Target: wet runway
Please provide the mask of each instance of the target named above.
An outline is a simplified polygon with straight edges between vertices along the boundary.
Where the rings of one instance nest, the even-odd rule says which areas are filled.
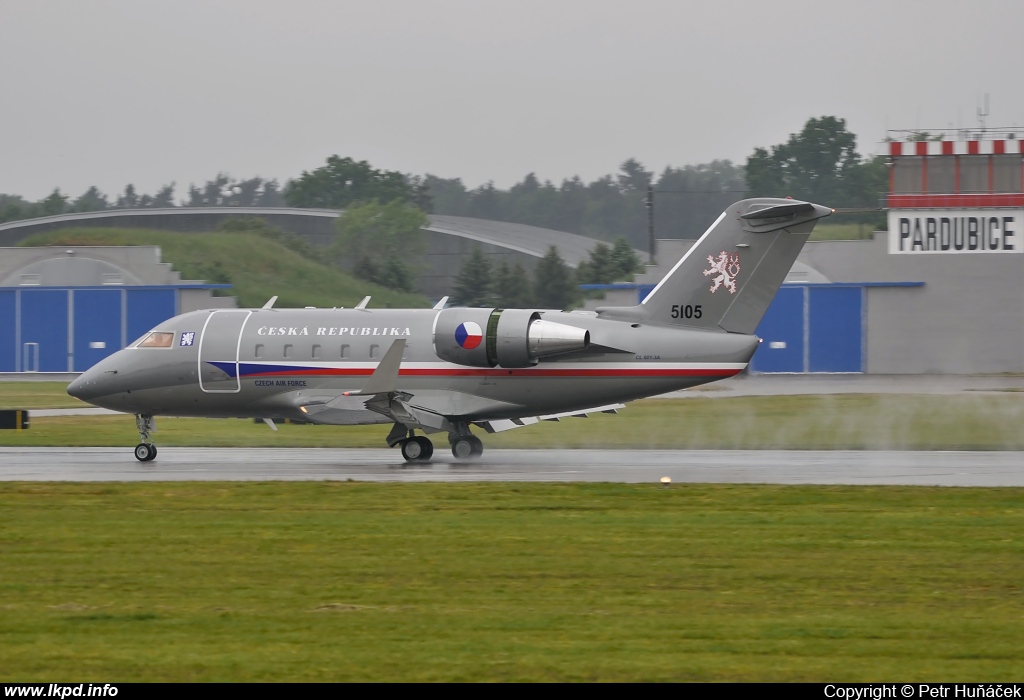
[[[396,449],[237,448],[162,448],[156,461],[144,464],[136,461],[130,448],[0,448],[0,480],[57,481],[347,480],[393,482],[452,481],[597,481],[632,483],[655,482],[668,475],[674,483],[883,484],[959,486],[1024,486],[1024,452],[805,451],[545,450],[488,450],[479,461],[459,462],[440,449],[429,464],[405,464]]]

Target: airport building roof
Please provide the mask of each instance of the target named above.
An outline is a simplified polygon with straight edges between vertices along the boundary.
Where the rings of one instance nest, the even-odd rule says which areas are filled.
[[[276,225],[305,222],[314,223],[321,235],[332,235],[332,221],[342,210],[280,207],[176,207],[171,208],[142,208],[73,213],[16,221],[0,224],[0,245],[11,245],[33,233],[69,226],[133,226],[171,230],[210,230],[225,218],[233,216],[259,216]],[[557,247],[562,258],[573,267],[588,257],[590,252],[600,241],[571,233],[520,224],[456,216],[430,215],[428,230],[505,248],[536,257],[543,257],[553,245]],[[647,253],[637,250],[638,255],[644,257]]]

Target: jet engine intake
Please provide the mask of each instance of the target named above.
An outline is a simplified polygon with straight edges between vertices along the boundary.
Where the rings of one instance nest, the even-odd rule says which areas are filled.
[[[569,325],[543,320],[539,311],[518,309],[482,309],[455,308],[439,311],[434,327],[433,340],[435,352],[441,359],[461,365],[484,367],[520,368],[534,365],[542,358],[586,349],[590,343],[589,331]]]

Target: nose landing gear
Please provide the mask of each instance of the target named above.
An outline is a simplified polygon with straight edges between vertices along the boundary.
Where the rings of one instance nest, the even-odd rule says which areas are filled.
[[[140,414],[136,414],[136,422],[141,441],[135,448],[134,452],[136,459],[142,462],[148,462],[154,460],[157,455],[157,447],[152,442],[150,433],[155,431],[155,426],[152,415]]]

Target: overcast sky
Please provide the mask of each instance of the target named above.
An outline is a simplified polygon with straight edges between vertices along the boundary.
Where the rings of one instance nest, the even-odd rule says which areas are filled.
[[[973,126],[984,93],[991,93],[989,126],[1024,126],[1024,2],[930,0],[925,2],[796,0],[687,2],[680,0],[357,0],[239,0],[0,0],[0,191],[39,200],[56,186],[75,197],[92,184],[113,195],[130,182],[145,193],[176,180],[179,200],[188,188],[226,170],[231,176],[287,179],[320,165],[330,153],[367,160],[379,168],[460,178],[471,187],[490,180],[505,188],[530,171],[555,182],[577,174],[588,180],[615,171],[622,160],[634,156],[653,170],[723,158],[743,163],[755,146],[780,143],[812,116],[835,115],[846,119],[864,154],[875,152],[887,129]]]

